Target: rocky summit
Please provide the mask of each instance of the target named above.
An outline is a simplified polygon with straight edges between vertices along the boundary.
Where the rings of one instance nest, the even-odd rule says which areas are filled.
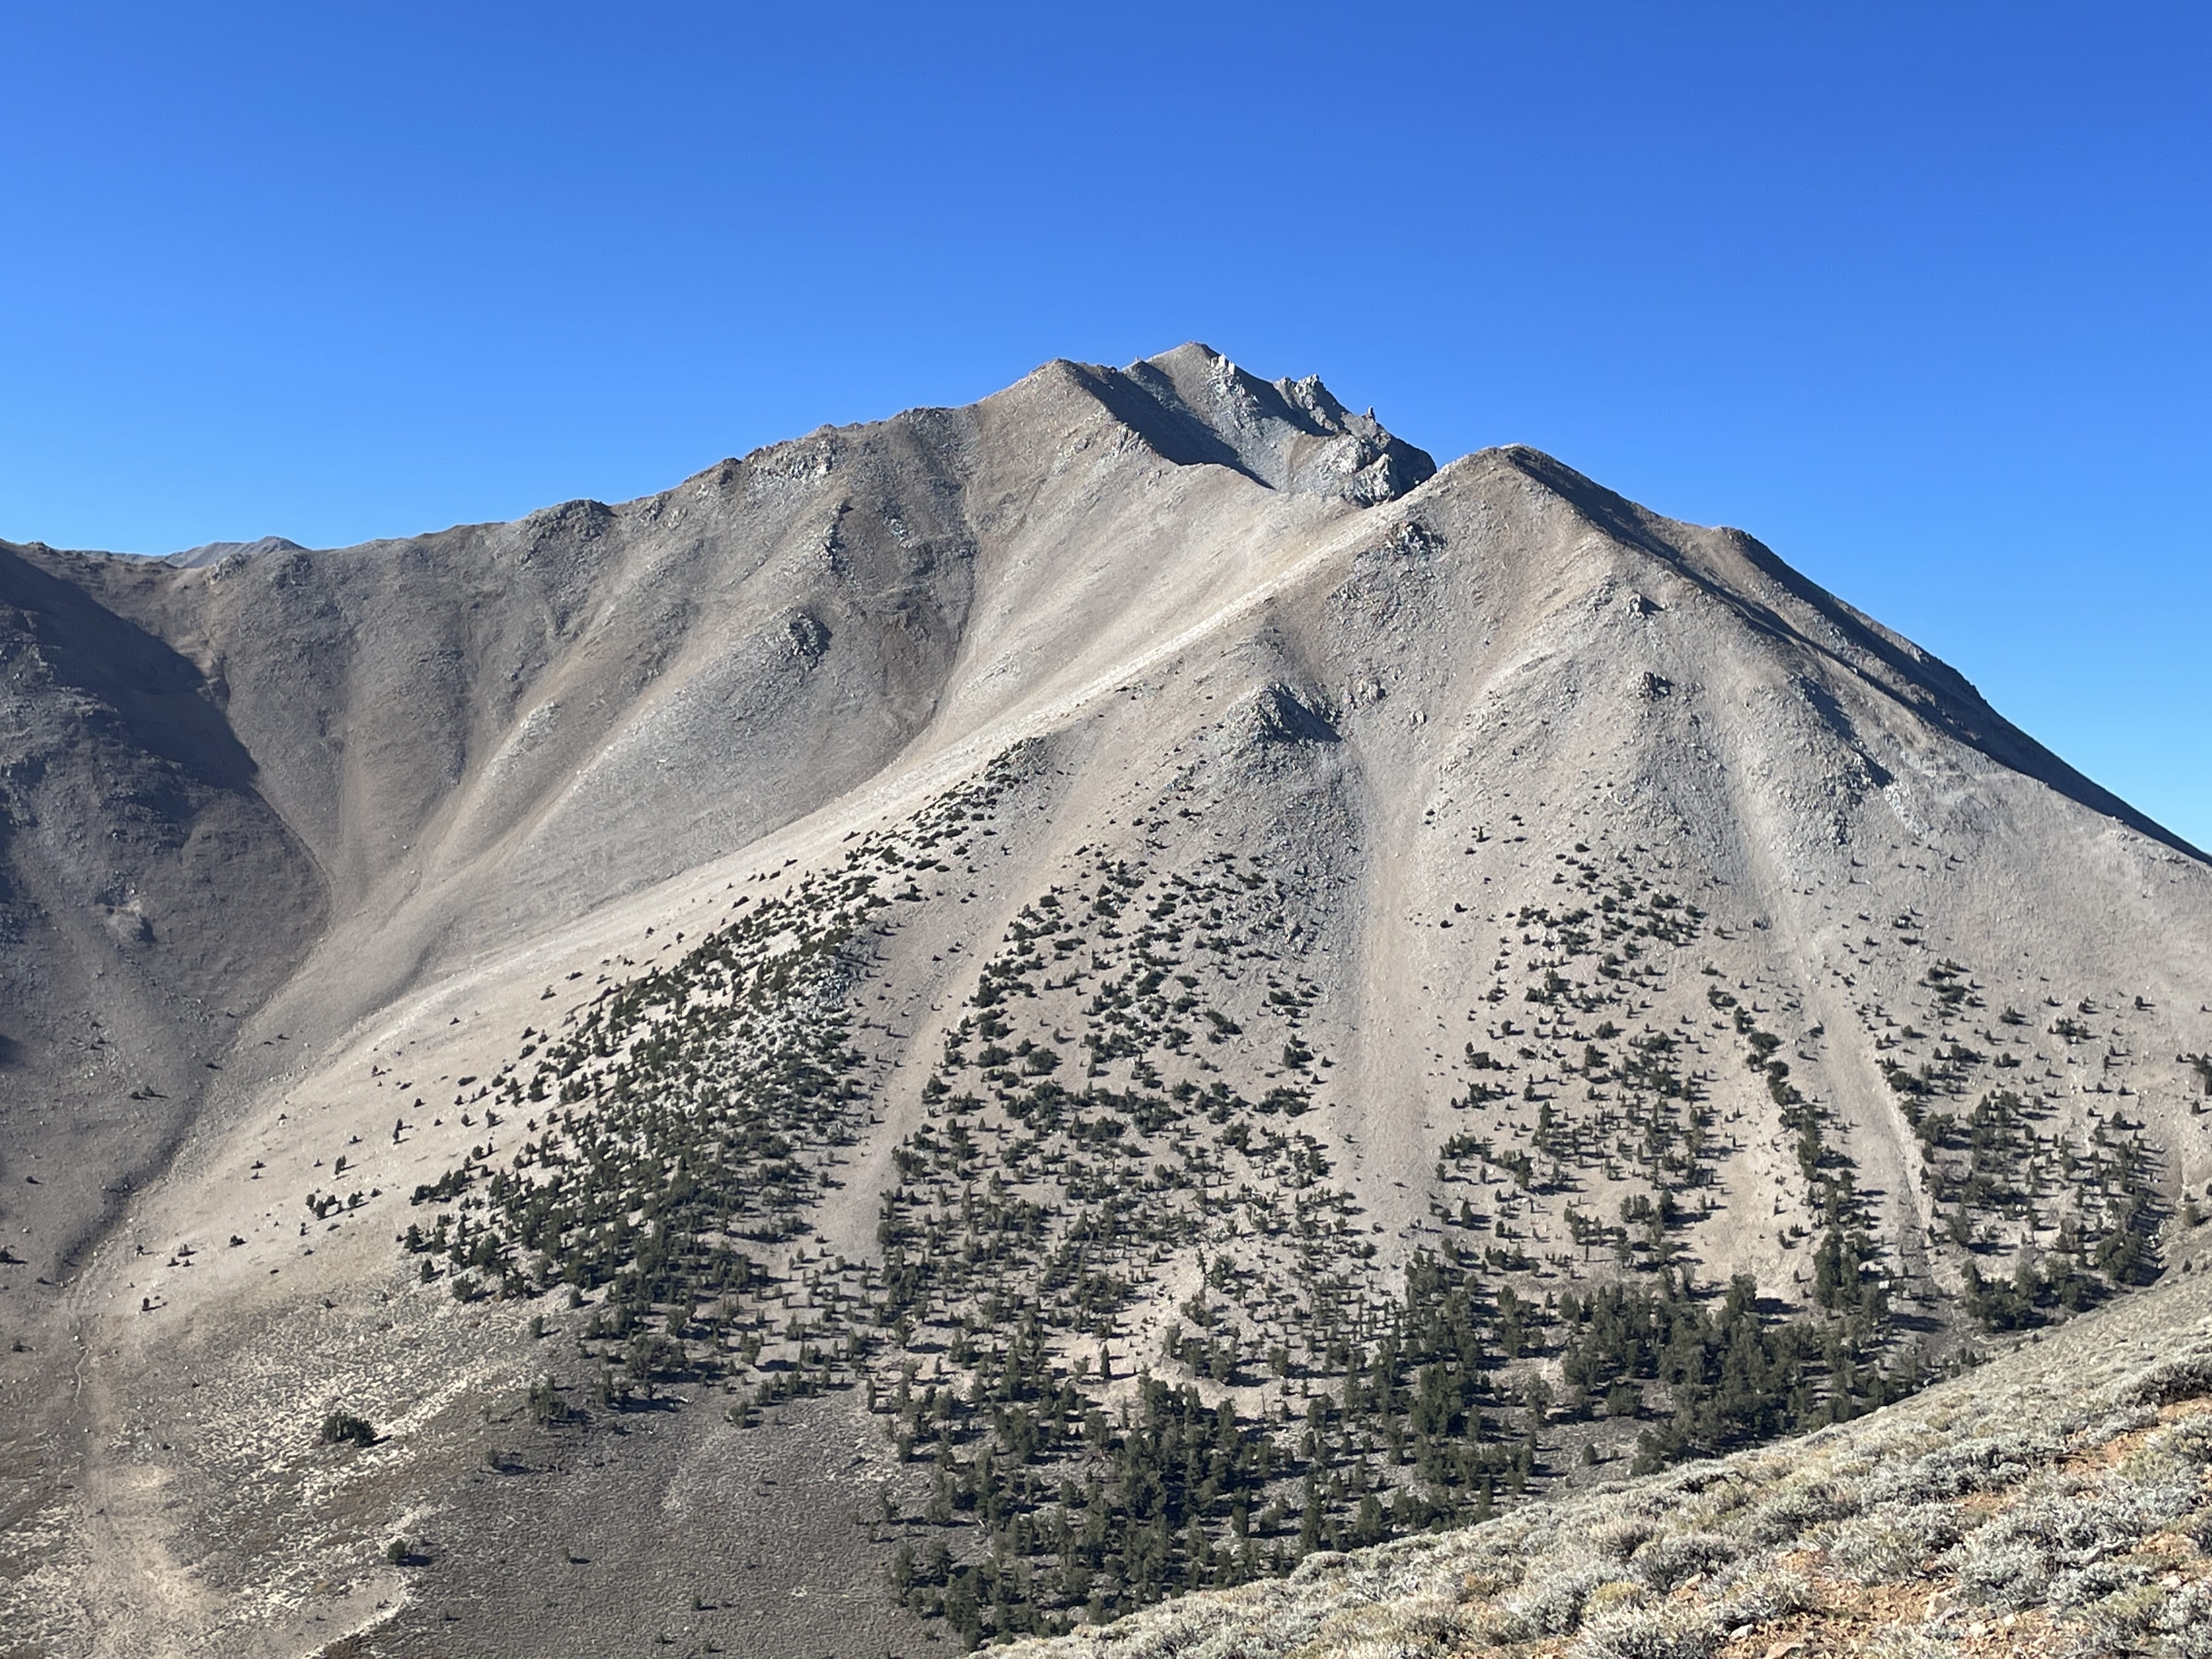
[[[153,560],[0,544],[0,1654],[916,1656],[1021,1638],[1129,1655],[1815,1652],[2204,1650],[2206,1395],[2192,1243],[2212,1176],[2212,866],[2007,722],[1960,676],[1737,532],[1661,519],[1534,450],[1486,449],[1442,466],[1310,379],[1267,382],[1196,344],[1121,369],[1054,362],[995,397],[773,445],[649,497],[327,550],[270,538]]]

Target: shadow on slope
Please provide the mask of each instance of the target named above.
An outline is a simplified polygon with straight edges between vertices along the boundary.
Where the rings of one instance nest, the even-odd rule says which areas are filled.
[[[1269,489],[1335,494],[1367,504],[1396,497],[1432,477],[1437,469],[1431,456],[1391,434],[1370,414],[1357,416],[1345,408],[1316,377],[1267,383],[1204,344],[1191,343],[1121,369],[1069,362],[1063,366],[1109,413],[1175,465],[1224,465]]]
[[[15,548],[0,545],[0,603],[18,613],[15,624],[27,635],[59,687],[79,692],[99,706],[79,712],[104,737],[132,745],[183,770],[193,781],[228,793],[251,792],[257,767],[210,696],[205,678],[193,664],[149,632],[104,607],[83,590],[34,564]]]

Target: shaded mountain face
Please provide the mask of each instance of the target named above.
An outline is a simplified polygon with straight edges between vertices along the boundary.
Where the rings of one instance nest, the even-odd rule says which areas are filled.
[[[0,1094],[10,1189],[1,1215],[15,1261],[58,1269],[111,1222],[132,1183],[160,1165],[235,1033],[235,1021],[282,984],[324,921],[323,893],[312,858],[255,790],[255,763],[225,720],[201,671],[169,646],[29,558],[0,548]],[[0,1267],[26,1282],[33,1273]]]
[[[1264,383],[1193,345],[1121,370],[1055,362],[982,404],[821,433],[715,466],[659,496],[334,551],[270,543],[172,563],[0,549],[7,1002],[0,1006],[0,1314],[25,1334],[0,1363],[24,1494],[9,1620],[51,1650],[448,1651],[580,1652],[671,1638],[768,1653],[1042,1631],[1281,1569],[1310,1551],[1470,1519],[1618,1461],[1655,1465],[1872,1409],[1998,1329],[2063,1319],[2158,1275],[2163,1231],[2206,1182],[2212,873],[2200,857],[2003,722],[1961,678],[1735,533],[1658,519],[1533,451],[1488,450],[1441,468],[1310,380]]]

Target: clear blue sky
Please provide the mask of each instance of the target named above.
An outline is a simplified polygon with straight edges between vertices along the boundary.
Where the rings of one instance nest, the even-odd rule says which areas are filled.
[[[0,537],[143,551],[276,532],[319,546],[655,489],[720,457],[813,427],[983,395],[1054,355],[1120,362],[1198,337],[1265,375],[1314,372],[1443,459],[1496,441],[1529,441],[1664,513],[1749,528],[1803,570],[1955,663],[2017,722],[2184,835],[2212,846],[2212,569],[2203,506],[2212,427],[2212,26],[2202,7],[1759,3],[1008,6],[305,4],[14,5],[0,15],[9,103],[0,131]]]

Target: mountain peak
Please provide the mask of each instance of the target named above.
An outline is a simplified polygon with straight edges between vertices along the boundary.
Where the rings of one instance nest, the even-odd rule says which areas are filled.
[[[161,562],[182,568],[195,568],[213,565],[234,556],[253,556],[270,553],[307,551],[302,545],[283,537],[270,535],[247,541],[216,541],[167,555]]]
[[[1316,376],[1267,381],[1204,343],[1193,341],[1119,369],[1072,362],[1066,367],[1106,409],[1164,458],[1179,465],[1213,465],[1229,467],[1270,489],[1336,496],[1365,506],[1396,499],[1433,476],[1437,468],[1431,456],[1392,434],[1371,415],[1352,415]]]

